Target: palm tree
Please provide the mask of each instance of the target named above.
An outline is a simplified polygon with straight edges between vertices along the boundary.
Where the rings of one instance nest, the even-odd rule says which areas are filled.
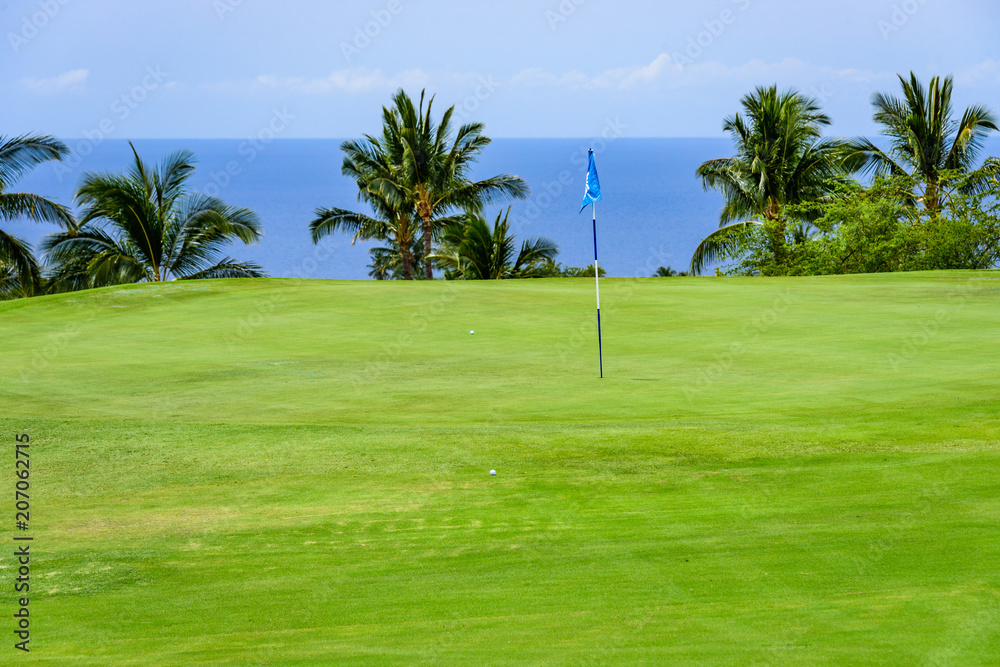
[[[455,107],[447,109],[438,125],[432,118],[433,96],[424,109],[425,92],[421,93],[419,106],[415,107],[410,97],[401,89],[393,96],[393,108],[383,110],[384,136],[393,170],[386,181],[375,186],[398,204],[412,204],[421,224],[425,255],[432,255],[434,237],[457,220],[450,215],[458,211],[480,213],[485,205],[509,199],[526,199],[530,194],[530,189],[520,177],[504,174],[480,181],[471,181],[470,170],[482,151],[492,141],[483,134],[483,123],[464,124],[452,135],[452,119]],[[425,278],[433,281],[433,265],[425,262]]]
[[[7,300],[29,296],[21,288],[21,282],[17,270],[13,264],[0,263],[0,300]]]
[[[684,277],[689,274],[686,272],[679,272],[675,270],[670,267],[666,267],[660,266],[654,274],[653,277]]]
[[[0,220],[10,220],[24,218],[37,222],[50,222],[67,227],[73,223],[72,215],[67,208],[35,194],[7,192],[9,188],[30,170],[44,162],[62,160],[70,151],[61,141],[49,136],[25,135],[12,138],[0,136]],[[33,295],[40,287],[40,269],[28,243],[0,229],[0,298]]]
[[[412,280],[415,260],[412,249],[418,227],[414,220],[414,204],[397,188],[393,187],[395,166],[390,161],[385,146],[385,140],[368,135],[361,141],[347,141],[340,146],[345,154],[341,173],[355,179],[358,187],[358,200],[368,204],[375,217],[338,208],[320,209],[315,210],[316,218],[309,224],[314,243],[333,232],[344,231],[355,234],[353,241],[375,239],[391,241],[389,249],[379,255],[384,260],[385,253],[397,252],[403,279]],[[377,266],[385,263],[376,261]]]
[[[879,176],[911,176],[923,190],[913,198],[922,201],[927,210],[934,212],[940,210],[949,173],[966,176],[962,189],[965,194],[980,193],[1000,171],[1000,162],[991,159],[982,168],[975,168],[988,133],[998,130],[998,118],[989,108],[979,105],[968,107],[958,122],[954,121],[952,103],[953,79],[933,77],[926,90],[912,71],[909,80],[899,76],[904,97],[898,98],[880,92],[873,95],[874,119],[882,128],[882,135],[889,139],[889,149],[885,152],[868,139],[858,138],[850,142],[851,164],[859,170]]]
[[[740,101],[746,115],[737,114],[725,119],[723,129],[733,137],[736,148],[736,156],[704,162],[697,171],[706,190],[715,189],[723,194],[725,202],[720,218],[720,229],[705,238],[694,253],[690,269],[691,275],[697,275],[703,267],[735,249],[742,233],[759,226],[767,230],[775,253],[780,256],[784,245],[785,225],[783,214],[785,207],[821,199],[832,190],[832,182],[844,174],[844,141],[822,138],[822,129],[831,122],[828,116],[821,112],[817,102],[792,90],[780,92],[776,86],[758,88]]]
[[[236,278],[261,277],[265,274],[258,265],[234,260],[223,255],[224,248],[235,240],[248,244],[258,242],[261,234],[258,217],[253,211],[228,205],[219,199],[188,191],[185,185],[193,170],[194,155],[188,151],[180,151],[166,158],[158,168],[150,168],[132,147],[134,162],[128,174],[86,174],[75,200],[83,209],[79,225],[46,238],[43,245],[53,266],[53,280],[62,289],[178,279]]]
[[[558,253],[558,248],[554,242],[543,237],[524,240],[518,253],[516,249],[516,239],[511,235],[508,220],[510,208],[504,214],[499,212],[491,230],[485,219],[477,214],[469,214],[463,224],[451,224],[444,232],[442,246],[432,257],[446,272],[446,277],[467,280],[487,280],[543,277],[552,273],[549,269]]]
[[[369,276],[377,280],[422,279],[423,255],[423,244],[419,239],[413,240],[407,252],[412,259],[411,274],[407,278],[401,258],[403,254],[396,239],[389,237],[384,246],[371,248],[369,252],[372,262],[369,266]]]

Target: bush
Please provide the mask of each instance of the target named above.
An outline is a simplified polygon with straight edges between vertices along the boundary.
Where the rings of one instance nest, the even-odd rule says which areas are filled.
[[[563,266],[562,264],[551,262],[545,268],[544,277],[555,277],[578,278],[588,277],[593,278],[595,274],[593,265],[582,267]],[[608,274],[603,267],[600,267],[600,276],[604,277]]]
[[[719,271],[722,275],[816,275],[928,270],[966,269],[972,270],[994,268],[1000,263],[1000,187],[996,184],[983,193],[952,194],[940,211],[929,211],[911,199],[906,178],[877,179],[869,188],[853,183],[840,186],[828,201],[786,209],[785,219],[756,225],[736,235],[730,251],[723,258],[731,262]]]

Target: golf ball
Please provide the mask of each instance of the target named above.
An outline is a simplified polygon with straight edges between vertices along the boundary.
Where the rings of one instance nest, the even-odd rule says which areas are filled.
[[[475,331],[473,329],[471,332],[470,330],[470,335],[475,335]]]
[[[490,473],[491,476],[496,476],[496,470],[491,470]]]

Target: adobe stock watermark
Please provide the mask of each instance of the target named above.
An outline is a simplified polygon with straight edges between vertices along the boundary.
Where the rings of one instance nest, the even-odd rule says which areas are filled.
[[[37,3],[38,10],[22,18],[19,32],[8,32],[7,37],[12,50],[16,54],[33,39],[39,35],[71,0],[42,0]]]
[[[45,371],[49,368],[84,330],[84,325],[95,320],[97,316],[95,311],[92,309],[88,311],[87,316],[63,327],[60,331],[48,334],[43,340],[39,341],[39,346],[33,352],[28,366],[21,370],[20,377],[22,382],[30,383],[34,375]]]
[[[235,333],[226,336],[224,341],[230,354],[234,353],[239,345],[247,341],[266,323],[268,319],[287,298],[287,293],[283,291],[272,295],[256,303],[252,312],[239,320],[236,326]],[[316,244],[311,253],[299,262],[292,268],[290,276],[295,283],[313,278],[318,273],[319,269],[333,257],[334,253],[341,245],[341,241],[333,237],[328,236],[323,238]]]
[[[877,22],[877,26],[884,40],[888,40],[893,34],[900,31],[919,11],[923,6],[927,4],[928,0],[906,0],[899,4],[894,4],[891,13],[888,18],[881,19]]]
[[[270,120],[252,136],[241,142],[237,149],[237,154],[242,156],[242,160],[229,160],[223,169],[210,174],[210,182],[200,192],[211,197],[218,197],[222,191],[232,183],[233,179],[241,175],[245,167],[250,164],[274,141],[287,129],[296,116],[291,114],[285,106],[283,109],[274,109]]]
[[[836,89],[828,83],[823,83],[821,84],[811,86],[809,92],[818,103],[822,105],[826,103],[837,94]]]
[[[771,306],[744,324],[740,331],[740,339],[730,344],[726,350],[717,354],[715,362],[700,372],[694,386],[684,388],[684,395],[690,401],[699,393],[717,382],[736,365],[737,361],[749,351],[756,342],[779,322],[781,318],[797,300],[790,290],[785,289],[774,298]]]
[[[455,105],[454,117],[461,122],[467,122],[471,115],[480,109],[483,103],[489,99],[500,88],[501,83],[495,79],[492,75],[479,76],[478,84],[473,93],[467,96]]]
[[[169,75],[158,66],[148,66],[145,75],[139,83],[113,100],[110,106],[110,115],[102,119],[93,128],[83,131],[83,140],[71,147],[71,154],[65,160],[54,163],[53,168],[59,182],[76,170],[89,155],[106,139],[115,133],[121,123],[128,119],[149,97],[151,93],[163,85]]]
[[[555,347],[561,363],[565,364],[578,357],[577,352],[584,347],[597,346],[597,317],[589,316],[584,322],[573,330],[566,340]],[[602,291],[606,296],[602,312],[606,319],[614,319],[618,313],[635,295],[641,278],[617,279]],[[668,262],[673,257],[673,253],[662,246],[650,247],[645,260],[640,271],[648,277],[660,266]]]
[[[219,20],[224,21],[228,15],[232,13],[243,4],[244,0],[214,0],[212,5]]]
[[[725,34],[728,28],[737,22],[739,13],[733,9],[728,8],[721,11],[715,18],[703,21],[703,30],[688,39],[685,49],[681,52],[676,52],[671,55],[671,63],[677,66],[683,67],[692,65]],[[752,0],[731,0],[732,5],[740,12],[745,12],[750,8]]]
[[[561,24],[566,23],[578,10],[588,0],[562,0],[555,8],[546,10],[545,17],[552,31],[555,32]]]
[[[397,16],[403,12],[404,6],[400,0],[390,0],[384,8],[370,12],[372,19],[356,29],[352,41],[340,43],[340,49],[347,63],[349,64],[382,35],[383,31],[388,28]]]
[[[406,350],[413,345],[419,335],[427,332],[431,325],[447,311],[447,307],[456,300],[460,281],[443,281],[444,292],[438,295],[432,303],[425,308],[411,314],[408,324],[395,338],[392,342],[381,345],[381,353],[375,358],[371,360],[351,378],[352,386],[356,389],[372,382],[374,378],[391,370]]]
[[[910,510],[905,516],[896,516],[894,522],[887,522],[881,527],[879,538],[870,544],[867,554],[850,557],[847,561],[858,575],[869,577],[878,574],[884,574],[879,567],[880,563],[886,556],[899,549],[901,545],[905,545],[909,532],[922,523],[926,516],[930,514],[950,497],[943,489],[943,485],[937,482],[932,482],[923,487],[921,493],[907,502]]]
[[[629,126],[618,117],[606,119],[604,129],[586,145],[579,148],[570,156],[569,163],[577,170],[566,169],[559,173],[556,179],[543,183],[540,187],[534,189],[534,193],[523,211],[514,211],[511,222],[511,229],[518,233],[523,232],[525,228],[542,217],[545,212],[549,210],[568,192],[583,195],[583,179],[588,167],[588,150],[592,148],[597,156],[603,153],[618,139],[624,135]],[[575,190],[575,186],[580,186],[579,191]]]
[[[924,322],[912,333],[906,336],[898,352],[887,356],[885,362],[889,367],[898,372],[906,365],[912,363],[919,353],[937,337],[945,326],[949,324],[953,318],[967,307],[969,300],[984,288],[969,282],[949,294],[946,298],[947,305],[937,310],[933,317]]]

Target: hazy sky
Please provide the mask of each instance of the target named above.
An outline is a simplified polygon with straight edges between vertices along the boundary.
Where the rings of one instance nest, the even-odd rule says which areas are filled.
[[[833,132],[846,135],[872,133],[869,99],[874,90],[897,90],[896,72],[955,75],[958,105],[978,102],[1000,110],[1000,4],[994,0],[713,0],[674,2],[627,0],[505,0],[501,3],[448,0],[362,0],[349,2],[242,0],[0,0],[3,42],[0,46],[0,135],[36,131],[68,138],[245,138],[270,128],[282,137],[349,137],[378,130],[378,111],[397,87],[435,92],[441,105],[457,104],[463,117],[484,121],[492,137],[594,137],[604,132],[630,136],[720,136],[722,118],[737,109],[739,97],[760,83],[797,88],[820,99],[835,121]]]

